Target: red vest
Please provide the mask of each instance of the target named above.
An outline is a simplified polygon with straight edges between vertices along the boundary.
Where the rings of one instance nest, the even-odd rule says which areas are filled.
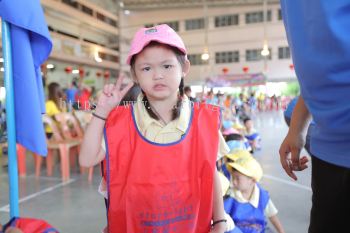
[[[117,233],[206,233],[210,232],[210,222],[212,218],[213,188],[213,177],[218,149],[219,107],[208,105],[201,104],[193,106],[189,126],[186,132],[178,142],[162,144],[152,142],[143,137],[136,125],[132,107],[124,106],[117,107],[108,117],[105,131],[106,149],[105,170],[104,175],[107,182],[108,200],[108,233]]]

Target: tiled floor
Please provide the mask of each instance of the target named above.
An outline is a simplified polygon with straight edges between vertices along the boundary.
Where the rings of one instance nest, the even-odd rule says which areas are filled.
[[[65,233],[93,233],[100,232],[106,223],[104,200],[101,195],[97,193],[97,189],[99,182],[99,168],[95,169],[93,182],[89,183],[86,175],[82,176],[77,172],[72,172],[72,176],[70,182],[62,183],[59,176],[59,167],[56,167],[55,177],[44,177],[36,178],[33,174],[34,172],[32,156],[28,156],[27,161],[27,177],[19,179],[20,199],[20,212],[21,216],[25,216],[45,219],[62,232]],[[311,202],[310,175],[310,168],[298,174],[299,180],[295,182],[288,178],[282,169],[279,163],[278,148],[287,130],[286,126],[283,120],[281,112],[271,112],[258,115],[255,120],[255,125],[262,135],[262,150],[256,154],[264,169],[264,177],[261,183],[270,193],[272,199],[279,210],[279,217],[287,233],[302,233],[307,232]],[[0,222],[7,222],[9,217],[8,208],[8,179],[5,168],[0,171]]]

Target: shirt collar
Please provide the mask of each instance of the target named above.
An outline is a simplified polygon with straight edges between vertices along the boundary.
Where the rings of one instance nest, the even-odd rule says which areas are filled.
[[[238,202],[245,203],[250,203],[253,207],[258,208],[259,203],[260,193],[259,187],[255,184],[252,195],[251,196],[249,200],[246,200],[243,196],[241,192],[242,191],[236,190],[238,189],[233,188],[232,192],[230,192],[230,196],[237,200]]]
[[[143,102],[143,95],[141,94],[139,94],[136,101],[134,113],[135,115],[137,124],[140,131],[143,135],[144,135],[148,127],[152,124],[156,124],[160,125],[160,123],[156,120],[149,116],[149,115]]]
[[[136,116],[138,127],[142,134],[146,134],[145,133],[147,129],[150,125],[155,124],[161,127],[164,127],[159,121],[153,118],[149,115],[145,106],[143,102],[143,95],[141,92],[137,98],[136,105],[137,111],[133,111]],[[188,97],[184,96],[183,101],[181,108],[181,112],[179,118],[175,120],[176,122],[176,128],[182,132],[184,133],[186,132],[189,125],[189,120],[191,120],[187,117],[190,116],[191,104],[188,98]]]

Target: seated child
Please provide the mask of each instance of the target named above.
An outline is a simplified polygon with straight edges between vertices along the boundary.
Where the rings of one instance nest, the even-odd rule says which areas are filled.
[[[234,124],[233,121],[229,120],[223,120],[222,123],[222,131],[224,131],[228,129],[232,128],[233,124]]]
[[[244,136],[248,139],[250,146],[251,144],[252,150],[253,152],[257,150],[261,149],[261,144],[260,146],[261,139],[260,135],[256,130],[253,125],[253,121],[249,118],[248,117],[243,120],[245,128],[244,132]]]
[[[239,155],[231,156],[231,162],[227,162],[227,168],[232,176],[232,186],[224,200],[224,204],[225,212],[229,214],[233,220],[237,228],[238,228],[244,233],[259,233],[264,232],[267,224],[266,217],[268,217],[278,233],[284,233],[283,228],[277,216],[277,212],[278,212],[270,198],[268,192],[262,188],[258,182],[262,179],[263,172],[260,164],[256,161],[252,155],[246,153],[242,153]]]
[[[233,128],[229,128],[223,132],[223,135],[227,145],[228,145],[230,152],[237,149],[242,149],[249,150],[250,152],[251,148],[250,145],[247,139],[240,134],[237,130]]]

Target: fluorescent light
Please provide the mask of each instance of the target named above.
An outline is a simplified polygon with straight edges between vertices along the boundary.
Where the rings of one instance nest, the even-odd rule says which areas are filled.
[[[209,54],[208,53],[204,53],[201,55],[201,59],[205,61],[209,59]]]
[[[4,68],[2,66],[0,69],[1,72],[4,72]]]
[[[53,69],[54,67],[54,65],[52,64],[47,64],[46,68],[49,69]]]
[[[1,56],[0,61],[0,62],[4,62],[4,60]]]
[[[120,2],[119,5],[122,9],[124,7],[124,3],[122,2]]]
[[[101,57],[99,57],[99,55],[98,51],[96,51],[94,57],[95,61],[99,63],[103,61]]]
[[[79,70],[77,69],[75,69],[71,71],[73,72],[71,73],[75,74],[79,74]]]
[[[124,14],[126,15],[130,15],[130,11],[128,10],[124,10]]]
[[[268,48],[268,45],[266,44],[264,44],[263,49],[261,52],[261,55],[265,57],[268,56],[269,56],[270,52]]]

